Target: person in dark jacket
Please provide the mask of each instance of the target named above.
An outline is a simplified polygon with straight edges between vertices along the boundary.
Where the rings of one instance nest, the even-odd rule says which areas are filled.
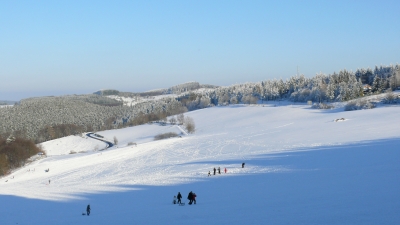
[[[191,205],[193,201],[193,193],[192,192],[193,191],[189,192],[187,199],[189,200],[189,203],[187,204]]]
[[[196,199],[197,195],[194,193],[193,192],[192,197],[194,204],[196,204]]]
[[[213,172],[214,170],[214,175],[216,175],[216,168],[214,166]]]
[[[177,199],[178,199],[177,203],[180,204],[181,204],[181,200],[182,196],[180,192],[178,192]]]
[[[218,169],[218,174],[221,174],[221,171],[219,166]]]
[[[243,161],[242,166],[243,169],[245,164],[245,163]]]
[[[89,217],[91,209],[90,207],[90,203],[87,207],[86,212],[87,210],[87,214]]]

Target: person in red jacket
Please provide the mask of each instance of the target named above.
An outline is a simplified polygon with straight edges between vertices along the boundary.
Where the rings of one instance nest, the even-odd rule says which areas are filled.
[[[227,173],[227,169],[225,167],[224,172]]]

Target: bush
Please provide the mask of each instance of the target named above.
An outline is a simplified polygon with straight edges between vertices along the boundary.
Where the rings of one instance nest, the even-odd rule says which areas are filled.
[[[349,102],[348,102],[345,107],[345,111],[351,111],[355,110],[370,109],[375,108],[376,106],[375,104],[366,100],[354,100]]]
[[[400,101],[399,97],[395,95],[392,91],[388,91],[385,95],[385,98],[383,99],[383,103],[388,104],[395,104],[399,102],[400,102]]]
[[[335,107],[331,104],[319,103],[314,103],[312,106],[313,109],[331,109]]]
[[[189,133],[194,133],[195,129],[195,125],[194,120],[190,117],[186,117],[185,120],[184,124],[186,129]]]
[[[154,140],[158,140],[165,139],[173,137],[177,137],[178,135],[177,133],[173,132],[167,132],[169,133],[159,134],[154,137]]]
[[[40,148],[35,145],[33,141],[20,138],[16,138],[11,141],[7,141],[5,138],[0,138],[0,175],[5,175],[11,170],[20,167],[24,165],[30,157],[42,152]]]
[[[128,142],[128,144],[126,145],[131,146],[136,146],[138,145],[134,142]]]

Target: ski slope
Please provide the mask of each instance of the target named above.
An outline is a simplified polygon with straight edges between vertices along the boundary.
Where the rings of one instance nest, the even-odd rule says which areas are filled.
[[[115,136],[120,144],[109,149],[100,151],[106,144],[89,138],[73,136],[42,143],[43,148],[48,152],[48,157],[34,162],[0,179],[0,198],[3,205],[0,215],[2,224],[400,224],[400,181],[399,177],[400,167],[400,108],[396,105],[382,105],[375,109],[345,112],[342,108],[330,110],[316,110],[304,105],[283,105],[268,104],[252,106],[240,105],[210,108],[189,112],[184,114],[193,118],[196,124],[196,133],[189,135],[182,133],[182,137],[153,141],[154,135],[167,132],[181,132],[181,128],[175,125],[161,126],[154,124],[97,132],[109,141]],[[186,206],[172,205],[172,198],[180,191]],[[186,195],[192,190],[197,196],[197,205],[187,205]],[[227,168],[227,173],[206,176],[214,168]],[[81,216],[88,203],[93,210],[90,216]],[[241,168],[242,161],[246,163],[245,168]],[[133,141],[137,146],[127,145]],[[334,121],[344,117],[345,121]],[[69,154],[73,150],[78,154]]]

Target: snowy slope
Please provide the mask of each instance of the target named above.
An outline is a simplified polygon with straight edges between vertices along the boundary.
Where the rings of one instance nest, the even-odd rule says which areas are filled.
[[[229,107],[215,107],[186,113],[196,122],[196,134],[159,141],[151,140],[158,133],[180,130],[175,126],[145,125],[117,130],[98,132],[109,140],[116,136],[120,143],[117,147],[102,151],[87,151],[97,141],[83,138],[73,139],[69,137],[43,144],[48,152],[52,152],[49,157],[36,161],[6,177],[0,179],[0,199],[7,204],[7,208],[0,211],[0,218],[7,224],[216,224],[398,224],[400,220],[399,211],[400,207],[399,180],[400,108],[396,106],[388,106],[367,110],[345,112],[340,110],[314,110],[304,105],[284,105],[275,107],[245,106],[238,105]],[[184,206],[171,205],[172,198],[179,190],[186,200],[188,191],[197,192],[198,205]],[[206,174],[214,168],[227,168],[228,173],[209,177]],[[93,213],[88,217],[80,215],[90,202]],[[61,150],[60,145],[71,146],[78,152],[86,151],[80,154],[68,154],[68,146]],[[127,142],[137,142],[138,146],[127,146]],[[246,163],[245,169],[239,166],[242,162]],[[333,122],[339,118],[346,118],[340,122]]]

